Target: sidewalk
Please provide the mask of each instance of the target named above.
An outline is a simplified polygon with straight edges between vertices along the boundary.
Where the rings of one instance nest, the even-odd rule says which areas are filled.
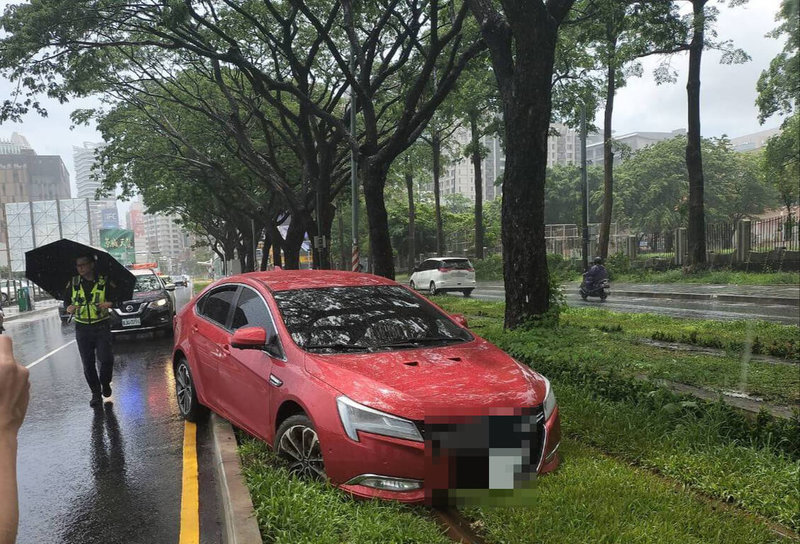
[[[7,322],[24,317],[43,313],[55,310],[59,306],[60,301],[52,299],[34,301],[34,310],[23,312],[19,312],[17,303],[10,304],[3,308],[4,317],[4,321]]]
[[[634,297],[667,298],[690,300],[715,300],[729,302],[744,302],[793,306],[800,306],[800,286],[794,285],[772,285],[768,286],[750,285],[721,285],[699,284],[655,284],[617,283],[611,282],[611,291],[614,295]],[[478,282],[478,289],[503,290],[503,282],[499,281]],[[569,282],[563,285],[566,290],[576,291],[580,287],[580,282]]]

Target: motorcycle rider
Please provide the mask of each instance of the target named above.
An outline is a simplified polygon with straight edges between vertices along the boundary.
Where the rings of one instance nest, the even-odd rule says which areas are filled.
[[[596,257],[593,262],[593,266],[584,274],[584,284],[587,290],[593,290],[598,283],[605,279],[608,279],[608,273],[606,269],[603,265],[602,257]]]

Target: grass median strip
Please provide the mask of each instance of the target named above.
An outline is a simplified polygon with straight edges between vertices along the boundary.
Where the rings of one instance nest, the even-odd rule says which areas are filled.
[[[682,378],[701,378],[704,372],[721,372],[696,358],[652,348],[639,350],[624,339],[596,331],[577,331],[568,326],[555,329],[538,328],[527,331],[506,331],[502,329],[501,304],[471,301],[466,304],[454,298],[438,300],[446,309],[470,314],[470,323],[481,335],[548,376],[553,382],[561,410],[563,427],[566,434],[634,464],[649,468],[719,499],[736,503],[749,510],[796,530],[800,527],[800,452],[798,420],[776,420],[762,413],[753,422],[721,403],[712,403],[681,397],[653,384],[634,379],[624,373],[636,369],[646,369],[652,374],[675,372]],[[658,360],[665,352],[673,359],[668,366]],[[796,392],[797,375],[788,378]],[[762,388],[767,388],[765,379],[755,376]],[[776,382],[769,387],[781,389]]]
[[[618,542],[633,543],[700,543],[753,544],[785,541],[767,527],[765,523],[733,509],[720,509],[702,498],[677,488],[659,477],[604,456],[594,449],[568,439],[562,442],[563,463],[557,472],[539,479],[534,489],[535,503],[528,507],[502,508],[470,508],[463,511],[487,542],[509,544],[525,544],[558,542],[581,543]]]
[[[705,320],[682,319],[651,314],[626,314],[591,308],[570,308],[562,314],[561,324],[613,332],[618,332],[629,338],[646,338],[671,342],[679,342],[704,347],[723,349],[739,355],[747,351],[754,354],[764,354],[796,360],[800,354],[800,327],[752,320],[725,322]]]
[[[451,543],[425,508],[404,506],[397,503],[355,500],[325,483],[296,479],[282,466],[266,444],[257,439],[245,438],[240,445],[244,476],[252,498],[264,543],[287,544],[354,544],[383,543],[424,544]]]

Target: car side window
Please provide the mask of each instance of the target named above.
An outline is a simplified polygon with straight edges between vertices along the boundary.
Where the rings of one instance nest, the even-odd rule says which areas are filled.
[[[431,265],[431,261],[428,260],[428,261],[423,262],[420,267],[421,272],[422,271],[429,270],[432,268]]]
[[[221,325],[225,326],[229,312],[231,307],[237,290],[237,286],[228,286],[216,290],[206,295],[198,306],[198,311],[200,315]]]
[[[235,309],[231,328],[235,330],[242,327],[251,326],[260,327],[266,330],[268,337],[275,333],[275,327],[272,318],[264,301],[254,290],[244,287],[242,290]]]

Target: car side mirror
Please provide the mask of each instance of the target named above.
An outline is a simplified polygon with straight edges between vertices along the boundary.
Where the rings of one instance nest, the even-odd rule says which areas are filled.
[[[468,324],[466,319],[464,315],[462,314],[452,314],[451,317],[455,323],[465,328],[468,328]]]
[[[267,335],[265,330],[260,327],[243,327],[235,331],[231,340],[231,347],[238,349],[263,349],[267,342]]]
[[[171,283],[165,285],[165,289],[168,291],[175,291],[176,287],[175,284]]]

